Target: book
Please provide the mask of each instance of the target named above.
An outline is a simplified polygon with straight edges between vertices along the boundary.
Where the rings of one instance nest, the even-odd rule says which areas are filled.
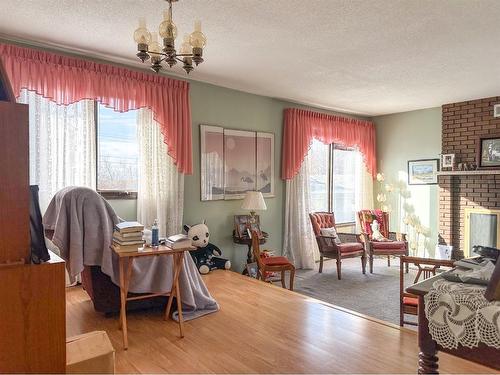
[[[119,245],[115,243],[114,242],[111,246],[114,251],[117,252],[121,253],[134,252],[138,252],[139,250],[142,246],[135,245],[131,245],[125,246]]]
[[[123,241],[124,240],[131,240],[142,239],[143,235],[143,233],[142,231],[138,232],[127,232],[123,233],[119,231],[115,230],[113,233],[113,235],[114,237]]]
[[[118,239],[114,238],[113,239],[113,243],[117,244],[121,246],[137,245],[141,245],[145,243],[145,241],[141,239],[139,240],[130,240],[122,241]]]
[[[192,242],[190,238],[183,234],[179,234],[168,237],[165,241],[165,245],[173,249],[179,249],[189,247],[191,246]]]
[[[115,240],[120,243],[129,242],[134,242],[141,241],[143,240],[143,236],[142,232],[140,232],[136,234],[134,233],[136,232],[130,232],[135,234],[133,235],[135,236],[131,236],[123,237],[119,232],[115,231],[114,230],[113,236],[113,240]]]
[[[122,233],[139,232],[143,231],[144,227],[143,225],[138,222],[134,221],[124,221],[126,222],[122,222],[115,225],[115,229],[119,232]]]

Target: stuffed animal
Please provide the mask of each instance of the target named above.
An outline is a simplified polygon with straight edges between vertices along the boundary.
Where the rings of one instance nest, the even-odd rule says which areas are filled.
[[[187,235],[192,241],[193,246],[197,247],[197,250],[191,251],[191,255],[198,269],[201,274],[206,274],[215,269],[230,269],[231,265],[230,261],[224,258],[221,258],[222,253],[220,249],[209,241],[210,232],[207,226],[204,222],[192,226],[184,225],[184,230],[186,231]]]

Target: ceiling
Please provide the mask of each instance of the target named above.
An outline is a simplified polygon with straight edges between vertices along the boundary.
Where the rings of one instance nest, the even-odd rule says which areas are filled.
[[[335,110],[368,115],[378,115],[438,106],[447,103],[500,94],[500,0],[306,0],[181,0],[173,5],[174,19],[181,36],[192,29],[194,19],[201,18],[208,41],[204,54],[206,61],[190,74],[190,78],[244,91]],[[165,0],[0,0],[0,37],[35,42],[48,46],[65,48],[92,56],[129,64],[137,64],[132,36],[140,16],[146,16],[150,30],[159,24]],[[178,66],[174,73],[186,77]]]

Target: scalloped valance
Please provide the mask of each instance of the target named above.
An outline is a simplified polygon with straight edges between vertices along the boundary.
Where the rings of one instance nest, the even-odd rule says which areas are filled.
[[[357,148],[361,153],[368,172],[374,177],[376,173],[376,159],[375,128],[373,123],[369,121],[343,117],[294,108],[284,109],[284,129],[282,151],[282,180],[292,179],[298,172],[314,138],[326,144],[338,143],[344,146]]]
[[[24,47],[0,43],[0,56],[13,89],[15,95],[19,96],[22,89],[28,89],[60,105],[68,105],[86,99],[97,101],[120,112],[148,107],[152,110],[154,119],[160,126],[169,153],[180,173],[192,174],[192,152],[191,115],[188,82],[116,66]]]

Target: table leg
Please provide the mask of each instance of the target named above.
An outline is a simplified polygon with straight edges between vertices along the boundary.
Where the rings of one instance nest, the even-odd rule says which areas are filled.
[[[182,308],[181,293],[179,287],[179,279],[178,281],[183,266],[184,252],[180,252],[182,253],[176,254],[178,259],[177,263],[177,276],[175,282],[176,295],[178,312],[178,313],[180,336],[182,338],[184,337],[183,330],[183,317]]]
[[[126,300],[127,296],[126,291],[126,278],[124,266],[125,258],[120,257],[119,261],[119,265],[120,295],[121,304],[120,313],[120,326],[122,330],[123,337],[123,341],[124,349],[127,350],[128,348],[127,326],[126,317]]]
[[[419,296],[418,306],[418,339],[419,347],[418,374],[439,374],[438,360],[436,343],[435,342],[430,335],[428,327],[428,321],[425,315],[425,304],[423,296]]]
[[[172,284],[171,289],[166,308],[165,313],[164,320],[168,320],[171,315],[171,310],[174,296],[175,298],[176,296],[176,290],[175,286],[176,274],[177,265],[176,267],[177,261],[176,254],[173,254],[172,257],[173,266],[172,267],[173,273]]]

